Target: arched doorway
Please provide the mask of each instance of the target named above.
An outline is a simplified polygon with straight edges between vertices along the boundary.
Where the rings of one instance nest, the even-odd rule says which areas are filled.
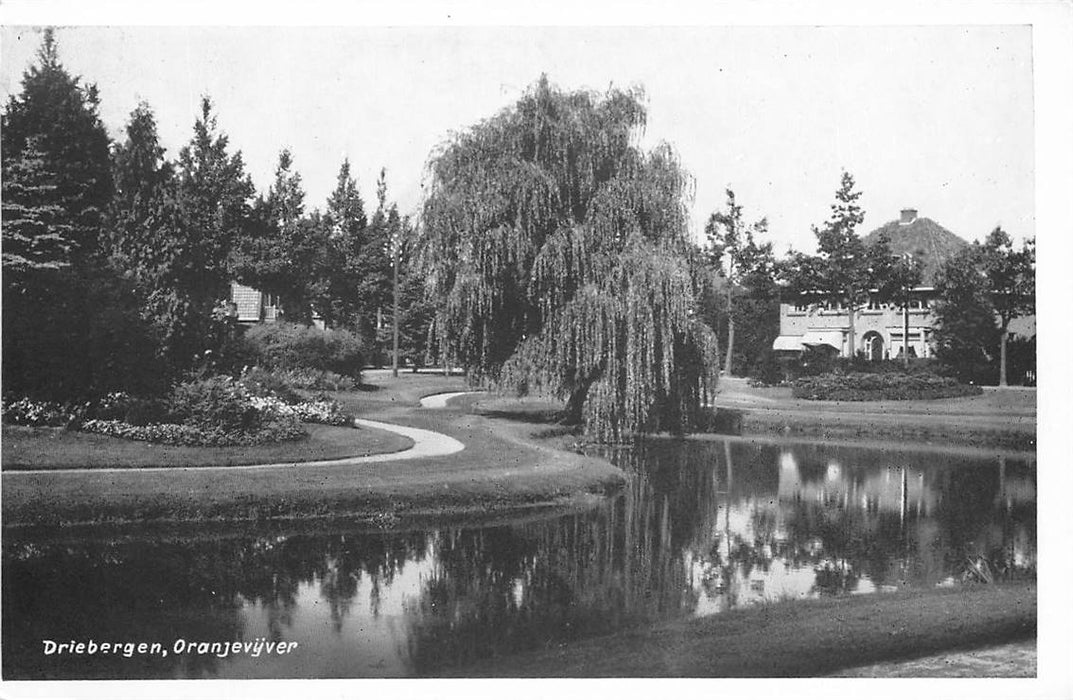
[[[870,331],[864,335],[862,339],[869,360],[874,361],[882,360],[884,357],[884,341],[882,335],[875,331]]]

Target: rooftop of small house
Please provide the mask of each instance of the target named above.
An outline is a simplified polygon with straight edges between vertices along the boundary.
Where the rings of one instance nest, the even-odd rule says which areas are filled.
[[[888,238],[891,251],[896,255],[919,255],[923,263],[923,273],[922,286],[933,287],[940,269],[945,262],[956,255],[969,243],[934,221],[925,217],[919,217],[916,209],[903,209],[899,219],[889,221],[865,236],[863,240],[866,245],[871,245],[885,233]]]

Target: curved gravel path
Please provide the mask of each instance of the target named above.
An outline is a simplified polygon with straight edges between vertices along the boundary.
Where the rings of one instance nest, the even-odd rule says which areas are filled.
[[[434,394],[422,397],[419,402],[422,408],[439,409],[446,408],[448,400],[461,396],[485,393],[478,391],[462,391],[460,392],[450,392]]]

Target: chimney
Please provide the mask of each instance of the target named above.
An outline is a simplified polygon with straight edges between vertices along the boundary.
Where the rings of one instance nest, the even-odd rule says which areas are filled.
[[[912,224],[917,218],[917,209],[902,209],[901,212],[900,225],[905,226]]]

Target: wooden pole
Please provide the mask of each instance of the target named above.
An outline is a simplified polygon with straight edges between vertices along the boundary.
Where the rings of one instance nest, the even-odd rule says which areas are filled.
[[[399,355],[399,248],[400,242],[397,238],[393,243],[393,350],[392,369],[393,377],[398,377]]]

